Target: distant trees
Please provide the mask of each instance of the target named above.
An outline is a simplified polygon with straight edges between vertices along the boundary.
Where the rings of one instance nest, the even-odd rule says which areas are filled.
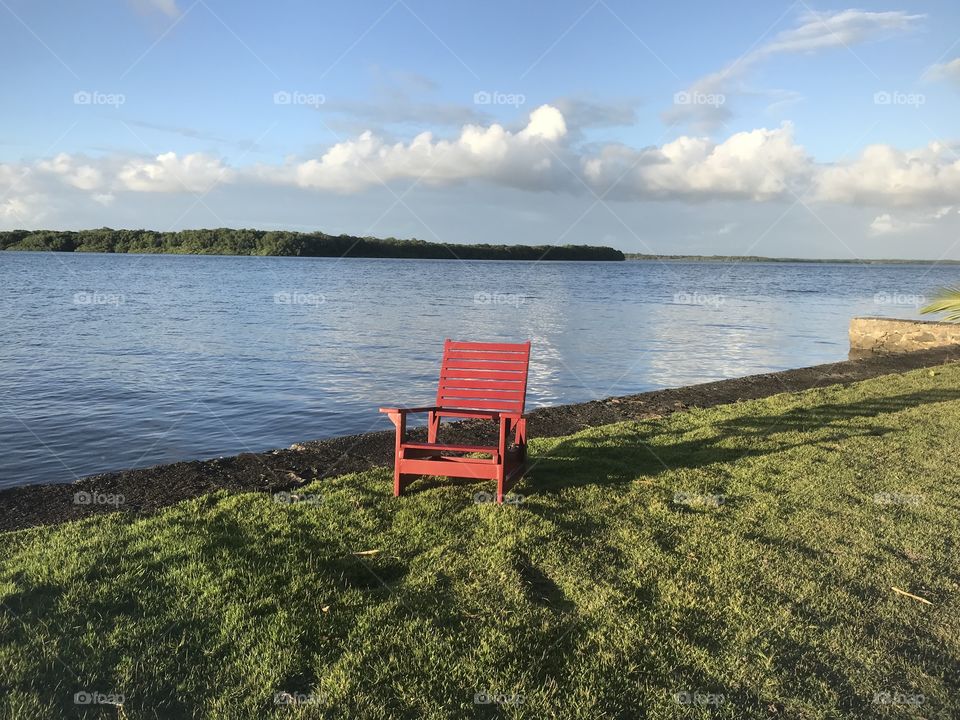
[[[593,246],[493,245],[489,244],[459,245],[427,242],[419,239],[403,240],[343,235],[333,236],[318,232],[310,233],[221,228],[167,232],[101,228],[78,231],[17,230],[0,232],[0,249],[69,252],[200,254],[209,255],[252,255],[275,256],[512,260],[572,260],[623,261],[624,253],[609,247]]]

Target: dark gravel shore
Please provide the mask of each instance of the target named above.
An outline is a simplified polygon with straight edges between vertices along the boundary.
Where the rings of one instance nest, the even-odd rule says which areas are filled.
[[[79,519],[95,513],[119,510],[140,513],[150,512],[188,498],[218,490],[275,492],[292,489],[306,482],[392,463],[393,429],[385,431],[306,442],[287,449],[209,460],[184,462],[92,476],[72,484],[38,484],[0,490],[0,532]],[[662,416],[692,407],[707,407],[836,384],[846,384],[891,373],[960,361],[960,345],[897,355],[879,356],[583,403],[542,408],[529,413],[528,430],[531,437],[563,436],[585,428],[626,420]],[[493,440],[488,434],[491,424],[468,421],[445,426],[444,441],[475,443]],[[116,503],[76,504],[75,494],[83,492],[123,502]],[[421,428],[411,434],[425,434]]]

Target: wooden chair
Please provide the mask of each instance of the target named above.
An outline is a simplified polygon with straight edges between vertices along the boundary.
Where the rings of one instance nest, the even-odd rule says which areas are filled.
[[[396,427],[394,495],[399,497],[418,474],[465,478],[497,480],[496,502],[502,503],[504,495],[522,474],[525,468],[527,440],[524,408],[530,349],[530,342],[515,344],[499,343],[458,342],[446,339],[435,406],[407,408],[383,407],[378,410],[386,414]],[[444,444],[438,441],[440,419],[445,418],[481,418],[499,422],[499,437],[497,446]],[[428,442],[412,442],[406,440],[406,418],[409,413],[424,413],[428,415]],[[480,454],[486,457],[466,457]],[[512,433],[513,445],[508,444]]]

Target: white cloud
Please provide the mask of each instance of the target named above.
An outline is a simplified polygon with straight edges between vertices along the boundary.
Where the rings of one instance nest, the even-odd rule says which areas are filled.
[[[924,226],[924,223],[920,223],[901,220],[888,213],[884,213],[874,218],[869,227],[871,234],[876,235],[882,235],[905,232],[909,230]]]
[[[950,204],[960,201],[960,157],[954,149],[940,142],[933,142],[922,149],[904,151],[885,145],[869,145],[855,161],[849,164],[831,166],[822,171],[818,180],[817,198],[822,201],[866,205],[914,206],[932,206]]]
[[[931,82],[940,81],[951,81],[960,83],[960,58],[956,58],[946,63],[937,63],[927,68],[923,75],[923,79]]]
[[[852,9],[835,12],[810,12],[803,15],[799,27],[779,33],[772,41],[755,50],[751,55],[755,59],[783,53],[807,53],[825,49],[849,46],[881,38],[892,33],[913,29],[925,16],[921,14],[912,15],[902,11],[874,12]]]
[[[46,216],[49,205],[49,200],[45,195],[38,193],[28,193],[0,200],[0,218],[6,226],[13,228],[27,228],[40,221]]]
[[[797,26],[778,34],[768,42],[758,46],[717,72],[701,77],[688,87],[683,97],[706,98],[701,102],[675,103],[662,117],[670,124],[687,122],[705,130],[711,130],[724,123],[732,114],[730,102],[734,96],[752,94],[770,94],[775,101],[785,96],[794,97],[789,90],[777,90],[760,93],[742,88],[742,79],[753,66],[772,57],[789,54],[810,54],[832,49],[850,47],[914,28],[926,16],[902,11],[877,12],[849,9],[835,12],[810,12],[801,16]],[[721,102],[710,102],[709,98],[722,98]]]
[[[471,181],[522,190],[588,195],[592,192],[612,200],[695,202],[717,200],[761,202],[802,196],[818,202],[879,207],[871,232],[882,235],[910,228],[902,223],[929,223],[951,214],[960,203],[960,158],[953,148],[938,142],[916,150],[902,150],[886,145],[871,145],[850,163],[818,164],[794,139],[791,124],[736,133],[721,141],[685,135],[657,147],[635,148],[620,144],[581,146],[559,110],[547,104],[533,111],[522,129],[511,131],[498,124],[465,126],[457,136],[445,140],[423,132],[407,142],[388,142],[370,131],[336,144],[315,158],[291,159],[284,163],[231,167],[221,158],[206,154],[90,157],[64,153],[34,162],[0,163],[0,194],[4,219],[18,215],[35,224],[40,202],[78,205],[126,206],[122,195],[131,193],[200,194],[220,185],[242,185],[244,189],[291,186],[320,192],[355,193],[396,181],[419,181],[422,185],[445,186]],[[913,208],[913,219],[901,220],[890,215],[894,208]]]
[[[793,142],[791,125],[786,125],[774,130],[762,129],[734,134],[722,143],[715,143],[706,138],[682,137],[660,147],[637,151],[621,146],[607,146],[597,156],[583,160],[585,178],[600,191],[621,199],[633,198],[684,199],[696,200],[725,198],[734,199],[767,200],[783,195],[791,187],[804,184],[812,170],[812,164],[802,147]]]
[[[874,218],[869,227],[870,235],[880,235],[897,234],[932,226],[951,214],[954,210],[953,206],[944,206],[932,212],[922,213],[912,218],[904,218],[895,216],[890,213],[884,213]]]
[[[83,158],[73,157],[65,153],[62,153],[49,160],[41,161],[36,165],[38,170],[58,175],[68,184],[83,190],[92,190],[100,187],[103,182],[103,175],[101,171],[88,162],[84,162]]]
[[[195,153],[179,157],[172,151],[157,156],[153,159],[138,158],[130,160],[120,169],[117,178],[119,188],[141,192],[206,192],[219,182],[232,182],[235,176],[234,172],[222,164],[219,159],[202,153]]]
[[[564,116],[555,108],[545,104],[532,112],[525,128],[513,134],[497,123],[489,126],[466,125],[455,140],[435,140],[431,132],[420,133],[408,144],[389,144],[368,130],[355,139],[338,143],[325,152],[322,157],[280,167],[260,166],[257,171],[261,178],[269,181],[340,192],[351,192],[399,179],[420,180],[426,184],[448,183],[473,179],[483,179],[509,186],[533,189],[555,186],[566,172],[550,146],[558,146],[567,133]]]

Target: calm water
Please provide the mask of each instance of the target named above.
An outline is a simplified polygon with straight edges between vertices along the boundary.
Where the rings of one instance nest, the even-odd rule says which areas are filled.
[[[297,441],[392,427],[375,409],[381,404],[432,402],[443,338],[534,341],[527,407],[570,402],[846,359],[848,319],[857,314],[915,317],[917,305],[939,285],[957,282],[960,267],[679,263],[542,263],[97,255],[0,252],[2,299],[0,362],[0,487],[33,482],[69,481],[101,471],[288,446]]]

